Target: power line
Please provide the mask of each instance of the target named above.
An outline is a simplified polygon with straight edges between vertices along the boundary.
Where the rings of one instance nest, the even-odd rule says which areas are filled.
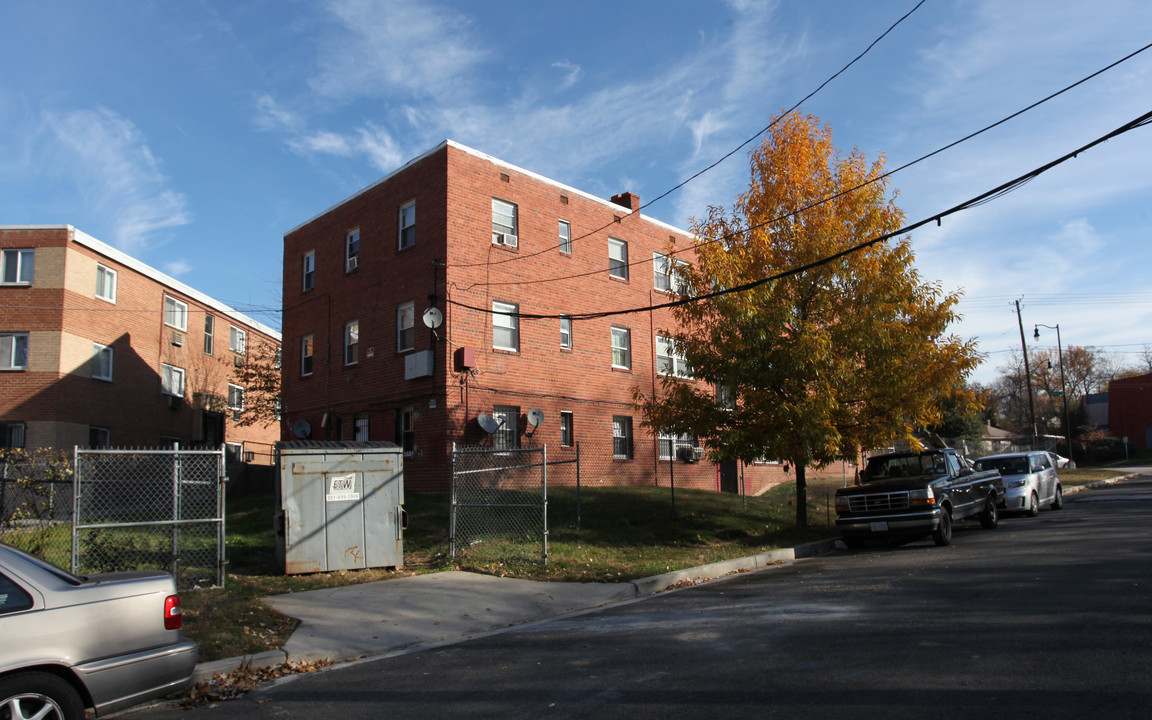
[[[1086,144],[1048,163],[959,204],[895,231],[886,233],[819,260],[751,282],[699,296],[684,298],[656,305],[618,310],[587,313],[542,314],[514,313],[499,313],[487,308],[479,308],[448,299],[449,303],[467,309],[488,314],[507,315],[527,319],[561,319],[583,320],[630,314],[680,306],[751,289],[770,282],[806,272],[817,267],[830,263],[933,222],[939,225],[943,218],[997,199],[1021,187],[1042,174],[1090,149],[1132,130],[1142,127],[1152,122],[1151,111]],[[771,224],[776,220],[770,220],[724,236],[713,241],[728,241],[734,237]]]

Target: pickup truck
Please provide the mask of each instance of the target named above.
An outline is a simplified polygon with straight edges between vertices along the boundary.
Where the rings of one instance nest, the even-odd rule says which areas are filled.
[[[984,528],[992,529],[998,526],[998,509],[1004,501],[1004,486],[998,470],[975,471],[967,460],[954,449],[936,449],[928,451],[884,454],[871,457],[861,474],[859,484],[836,490],[837,528],[848,546],[857,547],[871,540],[905,541],[931,535],[937,546],[950,545],[953,523],[976,517]]]

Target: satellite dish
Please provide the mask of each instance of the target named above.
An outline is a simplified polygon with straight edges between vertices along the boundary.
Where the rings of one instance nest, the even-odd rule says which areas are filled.
[[[435,329],[439,328],[443,322],[443,316],[441,311],[435,307],[429,307],[423,314],[423,322],[428,328]]]
[[[491,434],[495,433],[503,423],[503,420],[498,420],[492,416],[487,414],[479,414],[477,417],[477,421],[480,426],[486,433]]]
[[[304,419],[300,419],[293,424],[292,429],[294,436],[300,439],[307,439],[311,433],[311,427],[310,422]]]
[[[544,414],[542,410],[538,408],[533,408],[527,412],[527,423],[535,427],[541,425],[544,419]]]

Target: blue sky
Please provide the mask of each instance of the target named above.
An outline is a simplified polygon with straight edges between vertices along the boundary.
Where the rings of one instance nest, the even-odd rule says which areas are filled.
[[[70,224],[277,328],[283,233],[448,138],[604,198],[629,189],[649,201],[737,147],[837,71],[916,5],[916,0],[789,2],[679,0],[563,3],[429,0],[297,2],[282,0],[69,2],[43,0],[0,4],[0,68],[0,224]],[[977,338],[988,359],[974,379],[987,382],[1020,341],[1013,302],[1021,298],[1030,345],[1033,323],[1060,325],[1064,344],[1095,345],[1133,363],[1152,340],[1152,126],[1114,138],[1004,197],[911,235],[923,278],[964,292],[957,334]],[[928,0],[868,54],[801,107],[831,125],[839,148],[886,155],[890,169],[905,164],[1021,109],[1152,42],[1152,4],[1142,0]],[[981,136],[892,176],[910,223],[939,212],[1048,162],[1152,110],[1151,49],[1073,90]],[[729,206],[748,181],[746,149],[643,212],[684,228],[710,205]]]

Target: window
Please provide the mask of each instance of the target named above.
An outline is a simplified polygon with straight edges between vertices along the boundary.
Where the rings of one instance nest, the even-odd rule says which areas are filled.
[[[307,291],[313,289],[314,285],[315,267],[315,251],[310,251],[305,253],[302,259],[302,291]]]
[[[680,434],[660,433],[658,437],[659,449],[659,460],[688,459],[684,456],[691,454],[696,446],[695,437],[687,433]]]
[[[93,356],[91,362],[91,378],[112,381],[113,377],[113,348],[96,343],[93,343]]]
[[[613,416],[613,455],[614,459],[631,459],[633,454],[632,441],[632,418],[627,416]]]
[[[359,324],[357,319],[344,324],[344,365],[353,365],[358,363]]]
[[[611,331],[612,367],[626,369],[631,369],[630,329],[612,326]]]
[[[573,330],[572,319],[566,317],[560,319],[560,345],[562,349],[569,350],[573,349]]]
[[[613,238],[609,238],[609,276],[625,280],[628,279],[628,259],[627,242]]]
[[[34,602],[30,594],[21,587],[4,575],[0,575],[0,615],[26,610],[33,608]]]
[[[559,220],[559,251],[566,254],[572,254],[571,223],[564,220]]]
[[[34,269],[34,257],[35,251],[31,249],[4,249],[0,255],[0,284],[9,285],[31,285],[33,281]]]
[[[657,373],[663,375],[672,375],[686,378],[691,377],[691,370],[685,358],[677,350],[674,340],[661,336],[656,337]]]
[[[229,341],[229,349],[233,352],[240,354],[246,353],[246,330],[234,326],[230,326]]]
[[[354,435],[353,439],[356,441],[368,442],[370,438],[369,433],[369,417],[358,417],[354,419]]]
[[[313,335],[307,335],[301,339],[301,375],[306,376],[313,374],[314,339],[313,341]]]
[[[0,333],[0,370],[27,370],[28,364],[28,347],[29,337],[27,333]]]
[[[716,401],[718,406],[722,408],[732,410],[736,408],[736,396],[734,388],[728,385],[718,384],[715,387]]]
[[[89,431],[89,435],[88,448],[106,448],[111,446],[110,439],[110,430],[105,428],[90,426]]]
[[[516,247],[518,242],[517,232],[517,206],[511,203],[493,198],[492,203],[492,240],[494,244]]]
[[[572,447],[574,444],[574,419],[572,411],[560,411],[560,444],[564,447]]]
[[[493,348],[497,349],[515,351],[519,351],[518,338],[518,306],[494,300],[492,304],[493,314]]]
[[[242,411],[244,408],[245,394],[245,389],[241,386],[229,383],[228,386],[228,409],[235,411]]]
[[[493,417],[497,422],[499,426],[497,430],[493,435],[493,448],[500,450],[507,450],[519,448],[519,438],[518,427],[520,412],[517,406],[494,406]]]
[[[20,448],[24,447],[25,441],[25,427],[23,423],[15,422],[9,422],[5,423],[0,423],[0,447],[13,448]]]
[[[400,305],[397,310],[397,348],[400,353],[414,348],[414,301],[410,301]]]
[[[227,442],[225,443],[226,461],[229,463],[239,463],[243,461],[243,443]]]
[[[398,247],[402,250],[415,244],[415,202],[414,200],[402,205],[399,209],[399,236]]]
[[[100,299],[106,300],[112,303],[116,302],[117,271],[99,264],[98,263],[97,268],[95,296]]]
[[[184,393],[184,370],[180,368],[162,363],[162,392],[168,395],[183,397]]]
[[[415,414],[413,407],[407,407],[396,410],[395,431],[395,441],[402,449],[405,456],[410,456],[415,452],[414,427]]]
[[[187,304],[170,296],[165,296],[164,303],[164,323],[181,331],[187,331],[187,322],[188,308]]]
[[[213,353],[214,341],[214,317],[210,314],[206,313],[204,327],[204,353],[210,355]]]
[[[668,292],[682,293],[686,289],[680,269],[688,265],[684,261],[680,261],[658,252],[653,252],[654,284],[656,289]]]
[[[359,228],[355,228],[347,233],[346,238],[346,272],[351,272],[358,267],[359,254],[360,234]]]

